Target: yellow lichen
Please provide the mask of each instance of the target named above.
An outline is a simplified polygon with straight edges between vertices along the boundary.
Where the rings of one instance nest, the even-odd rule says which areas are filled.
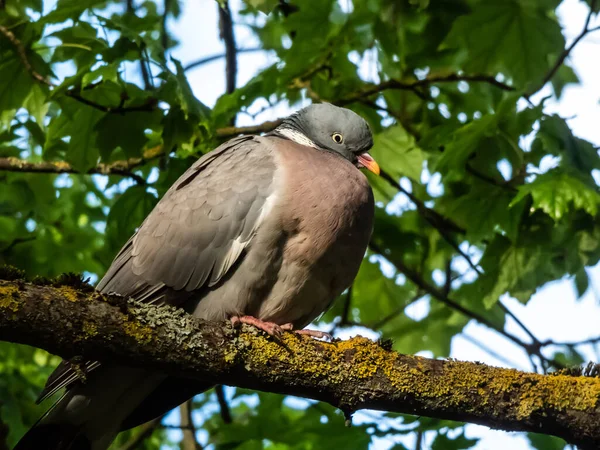
[[[79,297],[78,296],[78,292],[73,288],[69,286],[61,286],[56,288],[60,293],[61,297],[67,300],[67,301],[74,302],[78,301]]]
[[[142,325],[138,323],[130,321],[125,321],[123,324],[123,329],[127,335],[133,337],[136,341],[140,343],[145,344],[151,341],[153,335],[153,331],[150,327]]]
[[[18,312],[20,305],[18,301],[19,295],[19,291],[16,286],[6,285],[0,285],[0,309],[8,310],[14,312]]]
[[[576,377],[564,375],[550,376],[520,372],[516,370],[491,367],[468,362],[448,361],[438,362],[388,351],[370,340],[359,336],[346,341],[328,343],[301,338],[286,332],[279,343],[272,339],[265,338],[262,334],[245,331],[240,334],[225,359],[226,364],[235,364],[240,353],[246,364],[259,366],[277,362],[301,371],[304,375],[318,379],[325,379],[330,383],[344,383],[350,380],[363,381],[382,376],[399,393],[409,394],[424,400],[434,400],[450,406],[470,407],[474,404],[473,399],[477,397],[476,405],[489,407],[498,403],[498,398],[513,402],[513,410],[518,418],[530,416],[534,412],[545,409],[586,411],[597,407],[600,399],[600,378]],[[319,351],[315,355],[315,345]]]
[[[84,338],[96,336],[98,333],[97,327],[95,323],[85,320],[84,319],[82,326],[82,332],[84,336]]]

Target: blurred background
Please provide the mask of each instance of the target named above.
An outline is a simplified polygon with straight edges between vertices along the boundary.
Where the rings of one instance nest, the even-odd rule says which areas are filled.
[[[22,268],[30,276],[77,272],[97,283],[116,253],[172,182],[201,154],[241,131],[268,131],[269,123],[315,101],[328,101],[351,108],[369,120],[375,134],[374,154],[386,175],[371,179],[378,203],[375,235],[356,282],[314,326],[343,338],[358,334],[392,339],[396,351],[433,357],[449,357],[543,373],[600,359],[598,349],[600,227],[598,223],[600,118],[600,38],[597,2],[573,0],[443,0],[347,0],[247,1],[171,0],[145,1],[7,0],[0,11],[0,23],[17,37],[31,66],[27,68],[13,40],[0,33],[0,161],[10,161],[0,171],[0,263]],[[159,420],[121,435],[112,449],[331,449],[568,449],[562,440],[540,435],[494,431],[480,426],[373,411],[357,412],[352,429],[344,427],[344,415],[329,406],[308,400],[226,387],[200,395]],[[59,358],[28,347],[0,343],[0,447],[10,448],[48,405],[34,406],[34,400]],[[20,159],[37,164],[67,162],[72,173],[47,173],[15,167]]]

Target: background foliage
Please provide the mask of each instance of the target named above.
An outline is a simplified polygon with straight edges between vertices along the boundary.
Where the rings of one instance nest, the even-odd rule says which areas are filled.
[[[296,109],[309,99],[345,105],[367,118],[376,136],[372,153],[385,170],[381,178],[370,177],[376,193],[377,219],[372,245],[353,286],[320,321],[321,327],[339,332],[348,327],[361,326],[393,341],[397,351],[449,357],[451,341],[473,320],[516,344],[530,357],[532,370],[544,371],[584,362],[577,345],[540,341],[523,322],[519,334],[506,327],[507,318],[521,323],[502,300],[508,295],[526,304],[541,285],[570,276],[581,296],[590,286],[586,268],[597,264],[600,254],[598,173],[600,161],[596,147],[573,134],[565,117],[545,113],[544,100],[533,102],[531,97],[549,82],[557,99],[566,85],[579,80],[566,61],[569,50],[555,12],[561,0],[357,0],[353,2],[249,0],[235,7],[234,21],[247,27],[277,62],[259,71],[250,81],[234,90],[236,45],[228,5],[220,1],[220,28],[226,47],[228,89],[210,109],[194,97],[183,66],[169,54],[178,45],[167,24],[182,13],[184,0],[5,0],[0,2],[0,263],[22,267],[29,275],[53,276],[65,272],[83,272],[95,281],[170,184],[199,156],[244,129],[233,128],[239,113],[284,104]],[[344,416],[326,405],[268,394],[229,389],[197,395],[191,407],[200,442],[209,448],[230,449],[404,448],[408,441],[437,450],[473,448],[477,440],[466,438],[462,423],[367,412],[359,415],[353,428],[343,428]],[[0,343],[0,445],[12,446],[43,409],[32,403],[57,359],[39,350]],[[194,448],[190,433],[171,432],[171,426],[157,422],[120,436],[114,448]],[[553,438],[530,435],[531,446],[538,449],[562,449],[565,445]],[[366,58],[375,63],[376,74],[369,78],[362,69]],[[406,312],[407,306],[418,303],[424,308],[422,318]],[[590,20],[573,45],[593,30]],[[268,131],[273,125],[267,122],[249,131]],[[590,16],[600,5],[590,0]]]

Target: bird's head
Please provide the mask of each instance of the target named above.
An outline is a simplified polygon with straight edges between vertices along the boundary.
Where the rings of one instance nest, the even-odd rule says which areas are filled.
[[[373,140],[371,131],[366,121],[359,115],[348,109],[325,103],[311,105],[300,110],[285,119],[275,132],[301,144],[336,153],[348,160],[359,168],[363,167],[378,175],[380,171],[379,165],[367,152],[373,147]]]

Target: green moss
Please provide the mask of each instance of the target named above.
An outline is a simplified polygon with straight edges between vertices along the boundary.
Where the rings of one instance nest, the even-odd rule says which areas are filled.
[[[0,280],[10,281],[14,281],[21,280],[25,279],[25,272],[13,266],[7,265],[3,265],[5,266],[0,266]]]
[[[83,292],[90,292],[95,289],[79,274],[71,273],[66,273],[60,275],[50,282],[55,287],[68,286]]]

